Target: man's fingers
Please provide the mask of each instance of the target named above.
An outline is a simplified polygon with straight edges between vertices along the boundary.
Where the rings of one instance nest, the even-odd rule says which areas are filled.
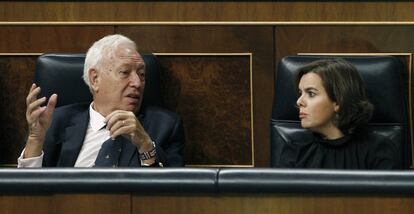
[[[119,121],[112,122],[110,128],[108,125],[107,127],[110,132],[112,131],[112,132],[122,126],[122,121],[118,120]]]
[[[37,89],[37,85],[34,83],[33,83],[30,88],[29,93],[32,92],[36,87]]]
[[[107,125],[108,130],[109,129],[113,126],[115,122],[119,120],[119,119],[123,113],[122,111],[117,110],[110,113],[110,114],[105,117],[105,121]]]
[[[120,127],[112,132],[111,131],[110,137],[111,135],[111,138],[115,139],[117,137],[121,135],[129,135],[131,131],[131,127],[129,126],[122,126]]]
[[[42,118],[46,119],[46,122],[50,120],[56,105],[57,101],[57,95],[53,94],[50,98],[47,104],[47,106],[41,106],[45,101],[46,103],[46,97],[43,97],[39,99],[35,100],[28,104],[28,106],[26,112],[26,116],[27,122],[31,125],[38,122],[35,122],[39,120],[43,120]],[[43,116],[41,115],[45,112],[47,113]]]
[[[126,120],[126,119],[131,117],[131,116],[135,118],[135,117],[132,112],[125,111],[119,110],[117,110],[111,113],[105,118],[107,127],[108,129],[112,129],[112,126],[119,121]]]
[[[30,125],[39,119],[40,115],[45,111],[46,107],[41,107],[33,111],[29,114],[28,113],[27,118],[29,125]]]
[[[36,100],[30,103],[27,108],[27,112],[30,114],[35,110],[40,107],[40,105],[44,103],[46,101],[46,97],[42,97],[42,98]]]
[[[37,87],[35,83],[33,83],[30,88],[29,93],[31,92]]]
[[[47,110],[48,114],[54,113],[53,112],[57,103],[57,94],[52,94],[47,104]]]
[[[115,123],[113,125],[109,130],[111,136],[116,135],[125,134],[129,135],[133,134],[135,130],[139,130],[138,131],[140,130],[139,126],[138,128],[136,122],[134,119],[127,119],[123,120],[119,120]]]
[[[35,100],[36,100],[36,98],[40,92],[41,91],[40,87],[36,87],[36,86],[37,85],[33,84],[28,95],[26,99],[26,102],[27,106]]]
[[[111,127],[106,126],[108,127],[106,128],[110,131],[110,135],[113,136],[114,133],[119,129],[124,126],[125,126],[125,120],[119,120],[117,121],[113,123],[112,123]]]

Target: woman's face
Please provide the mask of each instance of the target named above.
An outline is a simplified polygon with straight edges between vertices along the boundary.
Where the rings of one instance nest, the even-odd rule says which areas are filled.
[[[297,105],[299,109],[299,118],[300,118],[302,127],[324,135],[326,137],[330,136],[333,132],[338,131],[338,129],[333,122],[335,112],[337,112],[339,108],[337,104],[330,99],[323,85],[321,77],[317,73],[310,72],[302,76],[299,83],[299,97],[297,101]]]

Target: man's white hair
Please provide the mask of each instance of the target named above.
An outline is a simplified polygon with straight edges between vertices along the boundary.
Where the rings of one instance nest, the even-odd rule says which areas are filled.
[[[128,47],[134,48],[136,51],[136,46],[135,42],[128,38],[122,35],[118,34],[108,35],[97,41],[90,47],[86,55],[84,66],[83,77],[84,82],[86,83],[92,92],[91,84],[90,83],[88,71],[92,68],[98,70],[102,70],[104,65],[105,65],[104,60],[108,60],[114,53],[120,45],[125,45]]]

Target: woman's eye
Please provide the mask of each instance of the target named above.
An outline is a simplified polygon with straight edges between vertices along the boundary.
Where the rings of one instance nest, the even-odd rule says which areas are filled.
[[[317,94],[311,91],[308,92],[309,97],[313,97]]]

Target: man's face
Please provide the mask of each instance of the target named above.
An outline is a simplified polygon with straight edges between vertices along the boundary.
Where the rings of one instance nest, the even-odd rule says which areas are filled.
[[[117,49],[112,57],[106,57],[102,71],[97,72],[97,76],[96,87],[94,87],[95,94],[94,97],[94,108],[103,115],[105,116],[115,110],[123,110],[137,112],[140,107],[142,102],[145,84],[145,64],[140,54],[133,48],[121,45]]]

